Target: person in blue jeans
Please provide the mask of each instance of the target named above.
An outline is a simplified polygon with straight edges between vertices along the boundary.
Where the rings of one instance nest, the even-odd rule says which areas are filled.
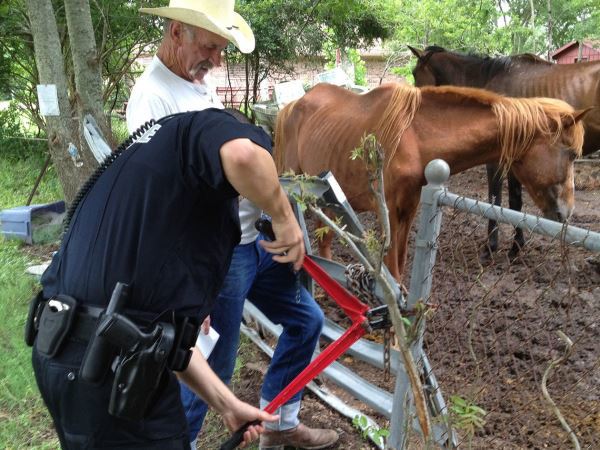
[[[264,407],[308,365],[320,335],[324,317],[320,307],[305,289],[298,284],[297,277],[287,264],[278,264],[257,242],[266,239],[264,235],[256,235],[250,243],[239,245],[235,248],[230,267],[211,316],[211,326],[221,335],[208,360],[209,364],[227,385],[233,373],[239,340],[239,331],[245,298],[249,300],[273,322],[284,326],[262,386],[260,408]],[[286,445],[295,447],[316,449],[329,447],[337,441],[338,435],[334,430],[312,429],[300,423],[298,417],[302,392],[299,392],[277,411],[281,419],[271,427],[265,423],[266,431],[261,435],[260,449],[282,448]],[[182,399],[190,431],[190,439],[194,445],[207,411],[207,405],[184,385],[181,385]],[[248,232],[243,226],[243,239]],[[245,209],[242,203],[239,208]]]

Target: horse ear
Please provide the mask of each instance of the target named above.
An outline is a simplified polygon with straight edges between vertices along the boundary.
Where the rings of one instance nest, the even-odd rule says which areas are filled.
[[[586,114],[592,110],[596,109],[600,109],[600,107],[594,106],[575,111],[571,117],[571,115],[563,117],[563,127],[570,127],[584,118]]]
[[[412,53],[419,59],[421,59],[424,54],[424,52],[415,48],[414,48],[409,45],[407,45],[407,46]]]

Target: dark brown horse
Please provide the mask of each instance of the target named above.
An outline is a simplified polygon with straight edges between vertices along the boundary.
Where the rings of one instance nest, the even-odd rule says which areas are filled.
[[[418,60],[413,73],[416,86],[432,85],[436,86],[449,85],[482,88],[513,97],[549,97],[564,100],[578,110],[600,105],[600,61],[586,63],[559,65],[550,63],[531,54],[526,54],[496,58],[467,55],[448,51],[443,48],[435,46],[428,47],[423,51],[408,46]],[[600,109],[595,109],[586,115],[583,121],[585,132],[583,155],[588,154],[600,149]],[[502,178],[495,163],[487,165],[489,201],[501,205],[502,187]],[[509,207],[520,212],[522,205],[521,185],[516,178],[509,173],[508,177]],[[494,221],[489,222],[489,251],[496,251],[498,244],[497,227]],[[511,254],[516,255],[524,243],[523,233],[517,228]]]
[[[350,160],[350,155],[365,133],[373,133],[385,150],[384,180],[386,201],[389,211],[392,244],[385,261],[393,276],[400,281],[405,263],[409,230],[417,210],[426,163],[440,157],[449,164],[452,173],[460,172],[474,166],[491,162],[500,162],[505,170],[511,169],[528,190],[546,217],[563,221],[570,215],[574,204],[573,161],[581,152],[583,129],[579,122],[584,112],[576,112],[564,102],[552,99],[511,99],[483,90],[451,87],[418,89],[407,85],[387,84],[360,95],[332,85],[319,84],[297,101],[289,104],[279,113],[276,126],[275,159],[280,173],[289,169],[314,175],[331,169],[353,207],[356,211],[377,210],[368,186],[368,176],[363,162]],[[330,257],[329,241],[320,246],[322,256]]]

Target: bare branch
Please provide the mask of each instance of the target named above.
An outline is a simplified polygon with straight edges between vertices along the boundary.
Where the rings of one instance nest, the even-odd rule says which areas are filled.
[[[554,401],[549,394],[547,387],[547,380],[551,371],[553,369],[567,360],[571,353],[573,343],[569,337],[565,335],[562,331],[558,330],[557,333],[560,338],[565,342],[566,348],[563,355],[557,359],[551,361],[544,373],[542,380],[541,387],[543,395],[552,410],[560,422],[562,427],[567,433],[573,444],[573,448],[577,450],[581,449],[577,436],[566,421],[564,417]]]

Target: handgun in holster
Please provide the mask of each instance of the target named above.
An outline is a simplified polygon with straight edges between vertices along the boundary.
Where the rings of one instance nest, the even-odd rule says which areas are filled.
[[[97,333],[121,349],[121,354],[118,360],[109,405],[109,413],[117,417],[138,420],[144,417],[148,407],[153,399],[153,394],[158,387],[164,371],[175,340],[175,325],[162,322],[157,324],[148,332],[144,332],[135,324],[125,316],[115,313],[110,316],[106,316],[99,325]]]
[[[80,378],[85,381],[91,383],[101,383],[104,379],[114,359],[120,350],[105,337],[98,334],[99,326],[91,337],[83,359],[80,371]],[[108,306],[99,319],[99,324],[103,322],[106,317],[122,311],[128,294],[128,285],[118,282],[115,287],[111,296]]]
[[[139,420],[143,417],[154,398],[153,394],[159,386],[164,370],[168,367],[174,370],[184,370],[188,365],[191,355],[191,348],[197,336],[199,325],[186,317],[178,323],[172,318],[166,321],[155,321],[143,330],[135,323],[121,313],[127,296],[128,286],[122,283],[117,283],[105,312],[100,317],[96,331],[88,347],[81,369],[82,380],[101,383],[116,357],[115,373],[108,410],[111,415],[132,420]]]

